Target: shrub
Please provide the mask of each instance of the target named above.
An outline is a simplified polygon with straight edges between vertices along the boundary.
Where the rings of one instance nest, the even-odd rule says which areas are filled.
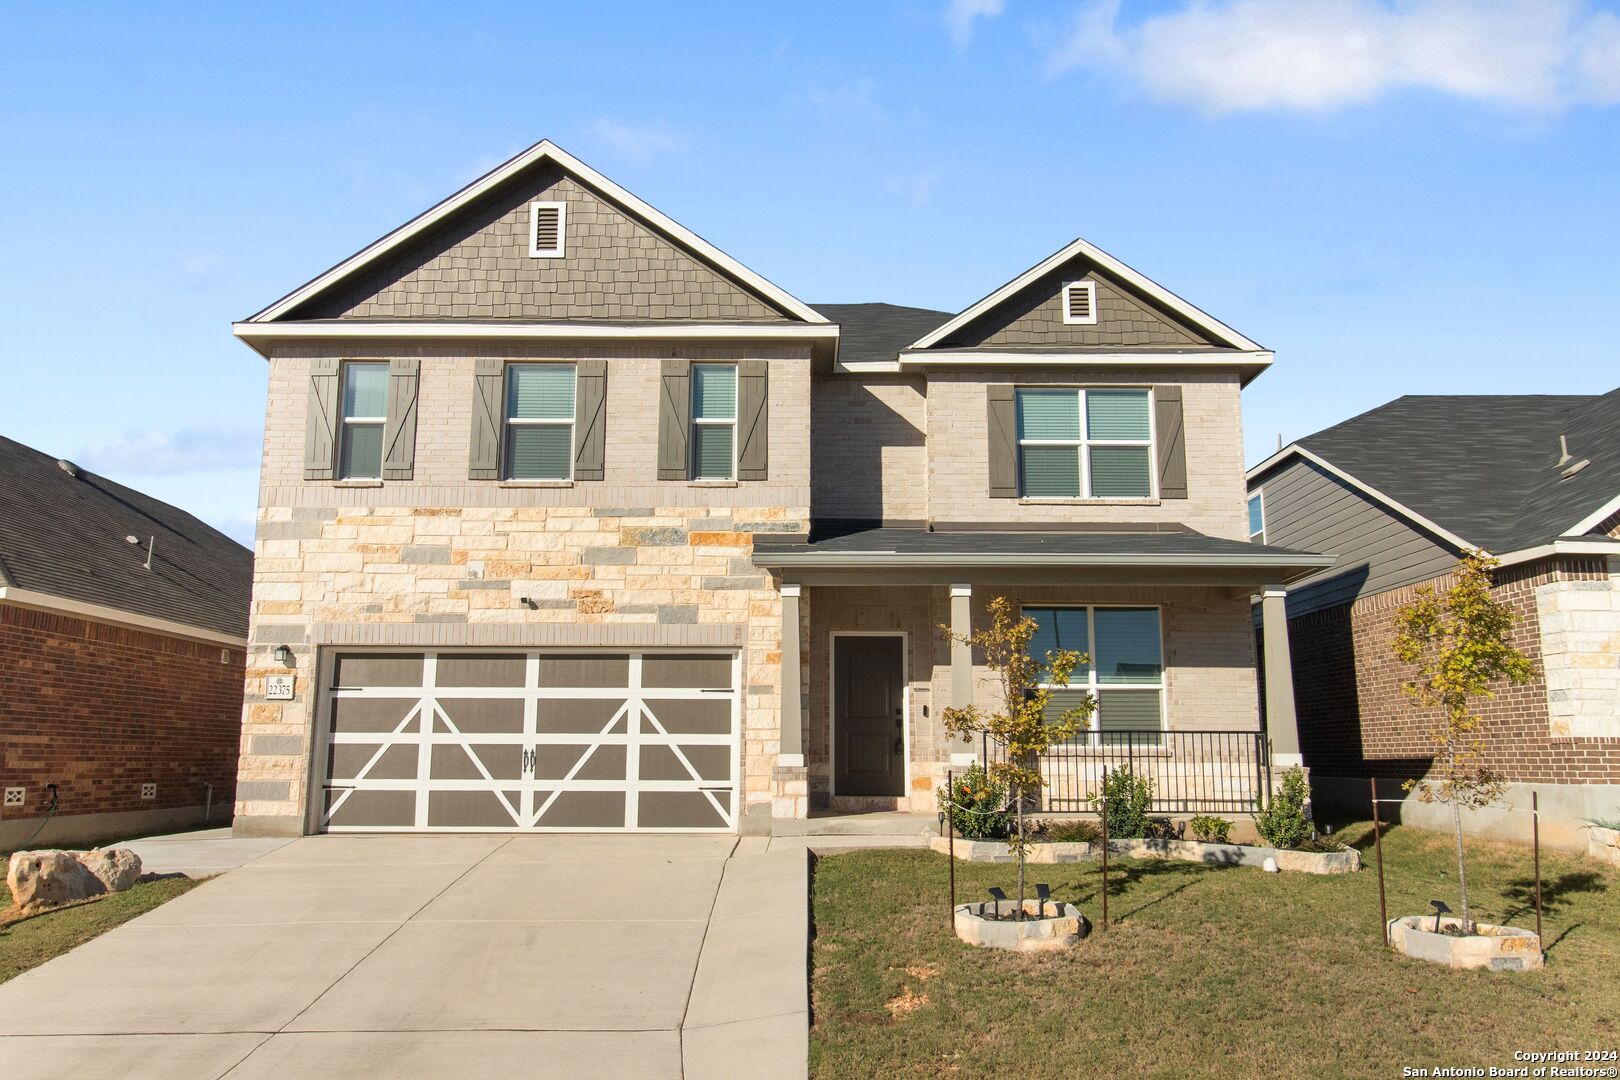
[[[1008,807],[1008,794],[1006,784],[994,778],[981,766],[976,765],[953,779],[954,791],[942,786],[936,791],[939,807],[948,813],[956,834],[967,839],[984,840],[1007,839],[1013,814]]]
[[[1304,808],[1308,798],[1308,786],[1303,768],[1292,766],[1282,772],[1280,789],[1273,797],[1269,806],[1256,816],[1257,829],[1266,843],[1276,848],[1297,849],[1312,838],[1312,825],[1305,815]]]
[[[1161,840],[1180,840],[1186,826],[1174,822],[1168,817],[1149,818],[1144,834],[1145,838]]]
[[[1148,829],[1148,809],[1152,796],[1152,780],[1147,777],[1137,777],[1127,765],[1104,773],[1102,795],[1093,797],[1091,802],[1101,805],[1106,798],[1107,835],[1112,839],[1144,838]]]
[[[1224,844],[1229,843],[1233,825],[1232,821],[1213,815],[1196,815],[1189,820],[1190,827],[1196,839],[1200,841]]]
[[[1588,820],[1588,824],[1600,828],[1614,830],[1620,830],[1620,814],[1612,818],[1594,818]]]
[[[1101,839],[1101,829],[1097,822],[1087,819],[1050,819],[1043,822],[1040,829],[1042,841],[1064,843],[1098,843]]]

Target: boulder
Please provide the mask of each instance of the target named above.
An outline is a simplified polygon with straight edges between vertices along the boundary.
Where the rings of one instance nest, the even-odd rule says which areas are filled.
[[[75,853],[57,850],[16,852],[10,858],[7,875],[7,884],[17,907],[25,910],[56,906],[105,893],[107,889],[101,880],[76,858]]]
[[[140,879],[142,872],[142,861],[131,849],[114,848],[91,850],[78,855],[78,859],[102,884],[109,893],[127,890]]]

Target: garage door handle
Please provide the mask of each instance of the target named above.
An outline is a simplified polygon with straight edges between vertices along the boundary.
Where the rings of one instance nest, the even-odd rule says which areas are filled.
[[[732,693],[731,688],[701,688],[698,692],[713,694],[728,694]]]
[[[699,790],[710,791],[730,791],[733,785],[729,783],[723,784],[700,784]]]

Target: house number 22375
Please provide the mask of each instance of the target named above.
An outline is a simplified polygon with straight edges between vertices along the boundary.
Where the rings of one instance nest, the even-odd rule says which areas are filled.
[[[294,699],[295,676],[291,674],[275,674],[266,677],[266,687],[265,698],[269,701],[290,701]]]

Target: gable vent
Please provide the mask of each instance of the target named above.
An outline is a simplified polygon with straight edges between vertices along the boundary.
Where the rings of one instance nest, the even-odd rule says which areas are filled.
[[[1095,283],[1089,280],[1064,284],[1062,291],[1063,323],[1070,325],[1089,325],[1097,322]]]
[[[564,253],[566,225],[566,204],[562,202],[533,202],[530,207],[530,257],[561,257]]]

